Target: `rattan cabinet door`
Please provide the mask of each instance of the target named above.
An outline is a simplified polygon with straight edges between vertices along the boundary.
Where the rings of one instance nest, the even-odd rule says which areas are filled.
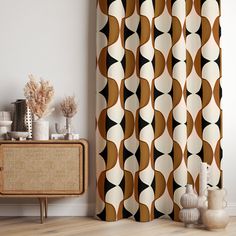
[[[60,194],[65,195],[69,194],[74,195],[80,195],[83,191],[83,146],[79,144],[9,144],[0,145],[0,163],[2,162],[0,177],[0,190],[2,194],[53,194],[51,195]]]

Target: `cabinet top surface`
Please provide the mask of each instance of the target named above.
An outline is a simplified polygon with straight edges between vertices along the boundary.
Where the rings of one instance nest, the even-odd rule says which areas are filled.
[[[88,141],[84,139],[80,139],[78,140],[47,140],[43,141],[35,140],[28,140],[18,141],[4,140],[0,140],[0,145],[3,144],[74,144],[83,142],[87,142]]]

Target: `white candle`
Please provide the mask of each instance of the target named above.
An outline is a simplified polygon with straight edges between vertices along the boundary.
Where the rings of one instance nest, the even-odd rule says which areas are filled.
[[[207,178],[208,173],[206,172],[208,172],[207,168],[208,164],[206,162],[202,162],[200,167],[199,182],[199,194],[200,196],[204,195],[204,192],[207,188],[207,180],[208,176]]]

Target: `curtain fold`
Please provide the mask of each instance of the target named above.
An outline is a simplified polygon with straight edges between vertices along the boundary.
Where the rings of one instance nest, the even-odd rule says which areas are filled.
[[[186,183],[193,184],[197,192],[199,188],[199,170],[201,162],[207,162],[210,166],[210,173],[209,185],[221,187],[222,177],[221,163],[222,151],[220,143],[222,136],[221,125],[222,111],[220,106],[221,94],[221,59],[220,36],[220,0],[97,0],[97,107],[96,157],[97,173],[97,216],[103,220],[112,221],[131,217],[138,221],[148,221],[161,217],[168,217],[174,220],[178,220],[178,214],[181,207],[180,198],[184,192]]]

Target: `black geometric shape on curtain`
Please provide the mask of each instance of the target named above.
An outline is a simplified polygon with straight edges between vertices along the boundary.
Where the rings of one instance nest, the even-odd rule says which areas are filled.
[[[187,97],[191,95],[192,93],[187,89],[186,88],[186,93]]]
[[[186,30],[186,37],[190,35],[191,34],[192,34],[187,28]]]
[[[155,161],[161,156],[165,154],[156,149],[155,145],[154,147],[154,161]]]
[[[137,26],[136,32],[139,37],[141,36],[141,21],[139,21],[138,28]]]
[[[206,64],[211,61],[209,61],[209,60],[203,57],[203,55],[201,55],[201,67],[202,69],[205,65]]]
[[[104,187],[106,191],[107,192],[113,188],[117,186],[116,185],[112,183],[106,178],[105,179]]]
[[[125,144],[123,150],[124,162],[130,157],[134,154],[128,150],[125,146]]]
[[[106,220],[106,208],[104,208],[101,212],[97,214],[97,217],[104,221]]]
[[[172,84],[170,91],[168,93],[171,97],[172,99],[174,94],[173,88],[173,85]]]
[[[140,207],[134,215],[134,217],[136,221],[140,221]]]
[[[132,213],[128,211],[124,206],[123,208],[123,216],[124,218],[128,218],[132,216]]]
[[[133,92],[128,89],[127,88],[124,84],[124,102],[131,96],[134,94]]]
[[[204,130],[207,126],[211,124],[210,122],[209,122],[205,119],[204,118],[202,115],[202,129]]]
[[[196,94],[201,98],[203,94],[203,90],[202,85],[199,90]]]
[[[156,26],[154,26],[154,40],[161,35],[165,33],[161,31],[156,28]]]
[[[173,4],[178,0],[171,0],[171,3],[173,7]]]
[[[154,88],[154,100],[157,100],[155,99],[162,95],[164,94],[164,93],[157,89],[155,85]]]
[[[220,131],[221,129],[221,117],[219,115],[219,118],[217,122],[215,123],[218,127]]]
[[[123,192],[125,188],[125,177],[123,175],[123,177],[119,185],[119,186],[122,190]]]
[[[107,164],[107,158],[108,158],[107,154],[108,154],[107,150],[107,146],[106,145],[102,152],[99,153],[99,155],[104,159],[106,166]]]
[[[221,68],[221,55],[219,54],[217,58],[214,62],[217,63],[218,67]]]
[[[156,209],[155,207],[154,210],[154,217],[157,219],[163,216],[164,214]]]
[[[124,115],[120,123],[120,124],[122,128],[123,132],[125,132],[125,117]]]
[[[183,186],[180,186],[174,179],[173,181],[173,190],[175,191],[179,188]]]
[[[173,146],[171,150],[168,154],[172,159],[174,162],[174,149]]]
[[[106,100],[107,103],[108,101],[108,95],[109,97],[108,91],[109,93],[108,83],[107,82],[104,88],[102,88],[104,89],[99,92],[102,96],[103,94],[103,96]]]
[[[135,156],[139,164],[140,164],[141,153],[140,152],[140,147],[139,145],[135,153]]]
[[[127,4],[127,0],[121,0],[122,4],[124,8],[125,13],[126,12]]]
[[[145,189],[149,187],[149,185],[148,185],[141,180],[139,176],[138,178],[138,191],[140,195],[141,193],[141,192],[145,190]]]
[[[126,70],[126,56],[125,53],[121,61],[121,62],[122,67],[125,73]]]
[[[135,33],[135,32],[129,29],[126,25],[125,23],[124,28],[124,41],[126,41],[129,37]]]
[[[149,123],[143,119],[142,118],[140,114],[139,113],[138,124],[140,132],[144,127],[147,127],[145,126],[149,125]]]
[[[179,62],[180,62],[180,60],[176,58],[172,55],[172,67],[173,69],[175,65]]]
[[[108,19],[105,25],[100,31],[101,32],[106,36],[107,40],[109,39],[110,28],[109,25],[109,21]]]
[[[187,152],[187,158],[191,156],[192,155],[191,151],[190,153],[188,149]]]
[[[152,183],[151,182],[151,187],[152,187],[154,194],[156,190],[156,180],[154,176]]]
[[[204,157],[203,146],[202,146],[200,151],[197,153],[195,154],[198,155],[201,159],[203,163],[204,161]]]
[[[202,24],[200,24],[199,28],[196,32],[196,34],[198,34],[201,39],[202,37]]]
[[[169,215],[169,216],[173,221],[174,219],[174,209]]]
[[[221,175],[218,183],[217,186],[218,188],[222,188],[222,177]]]
[[[176,120],[175,120],[173,116],[172,119],[173,130],[179,125],[181,125],[181,123],[180,123]]]
[[[117,123],[110,119],[108,115],[106,113],[106,134],[110,128],[116,125],[117,125]]]
[[[222,98],[222,88],[220,83],[219,90],[219,97]]]
[[[222,160],[223,156],[223,150],[221,146],[220,147],[220,162]]]
[[[109,68],[109,67],[113,65],[113,64],[118,62],[118,60],[117,60],[110,55],[108,51],[107,54],[106,62],[108,70]]]
[[[139,5],[141,8],[141,5],[147,0],[139,0]]]
[[[137,97],[139,100],[140,102],[141,92],[141,87],[140,82],[137,88],[136,93]]]
[[[139,51],[139,68],[141,69],[143,65],[144,65],[150,61],[146,58],[144,57],[143,57],[141,53]]]
[[[117,0],[107,0],[107,2],[108,8],[109,8],[111,4],[115,1]]]
[[[156,120],[154,115],[153,118],[153,119],[151,123],[153,129],[155,132],[156,124]]]

